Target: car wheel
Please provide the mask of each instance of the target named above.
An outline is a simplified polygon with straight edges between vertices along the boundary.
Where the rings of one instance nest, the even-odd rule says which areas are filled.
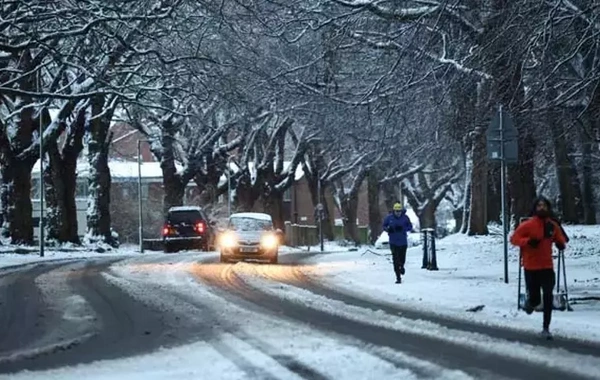
[[[221,253],[220,256],[220,262],[223,263],[227,263],[228,261],[225,256]]]
[[[269,261],[270,264],[278,264],[278,255],[276,255],[272,257]]]
[[[170,253],[174,252],[173,247],[172,245],[168,243],[164,243],[164,253]]]

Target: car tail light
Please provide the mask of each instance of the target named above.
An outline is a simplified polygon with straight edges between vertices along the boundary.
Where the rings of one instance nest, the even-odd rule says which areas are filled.
[[[195,227],[196,227],[196,231],[200,233],[203,233],[205,228],[203,223],[197,223]]]
[[[171,230],[170,226],[166,225],[165,225],[162,230],[163,236],[166,236],[170,234]]]

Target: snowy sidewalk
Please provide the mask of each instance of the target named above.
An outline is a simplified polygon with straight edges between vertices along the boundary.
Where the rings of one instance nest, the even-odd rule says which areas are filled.
[[[439,271],[429,271],[421,269],[422,247],[410,248],[407,255],[406,274],[401,285],[394,284],[394,276],[390,257],[387,250],[379,250],[325,254],[314,259],[315,266],[304,268],[309,274],[317,276],[334,287],[338,287],[371,298],[455,317],[477,321],[483,323],[534,331],[541,329],[542,317],[540,312],[529,316],[517,309],[518,251],[511,247],[509,253],[509,284],[504,284],[502,236],[469,237],[465,235],[453,235],[439,241],[437,250]],[[600,341],[600,301],[576,301],[580,298],[600,297],[600,227],[575,226],[565,228],[572,240],[566,252],[567,276],[570,296],[574,312],[554,311],[552,329],[556,334]],[[484,304],[483,310],[472,313],[467,310]]]

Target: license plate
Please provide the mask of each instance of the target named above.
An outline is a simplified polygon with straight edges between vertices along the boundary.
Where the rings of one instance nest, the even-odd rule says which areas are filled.
[[[256,247],[240,247],[240,252],[257,252],[258,250],[258,248]]]

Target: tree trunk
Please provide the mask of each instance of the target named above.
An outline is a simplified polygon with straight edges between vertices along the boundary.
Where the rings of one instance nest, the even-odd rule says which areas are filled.
[[[488,167],[486,145],[486,138],[482,131],[474,131],[473,149],[472,153],[473,161],[473,165],[471,181],[471,196],[468,232],[469,235],[488,235],[487,220],[487,181]]]
[[[501,176],[500,165],[495,164],[493,165],[488,165],[487,208],[487,223],[493,222],[496,223],[501,223],[502,217],[501,215],[502,211],[501,184]]]
[[[379,197],[380,193],[379,180],[376,172],[373,168],[367,177],[368,206],[369,210],[369,219],[370,243],[374,244],[382,232],[382,218],[380,210],[380,199]]]
[[[437,205],[432,201],[427,201],[425,207],[421,210],[419,210],[419,223],[421,229],[430,228],[437,229],[437,223],[435,214],[436,214]]]
[[[582,197],[582,201],[584,213],[583,223],[587,225],[593,225],[597,224],[596,211],[597,213],[594,190],[594,173],[591,154],[592,154],[592,148],[593,142],[588,133],[584,131],[581,136],[582,142],[582,182],[583,188]]]
[[[65,198],[65,192],[63,167],[61,163],[60,153],[58,151],[57,143],[55,142],[47,146],[47,153],[49,157],[48,164],[44,169],[45,198],[46,222],[46,237],[49,242],[53,242],[60,243],[67,234],[65,230],[68,226],[65,213],[66,208],[64,202]]]
[[[11,237],[11,244],[18,244],[33,245],[33,231],[32,214],[31,191],[31,173],[33,166],[32,160],[23,160],[11,159],[7,165],[0,165],[0,174],[2,178],[0,188],[0,195],[3,219],[2,234],[4,238]]]
[[[237,212],[250,212],[253,208],[256,200],[252,184],[251,185],[250,180],[247,176],[243,176],[239,178],[235,185],[235,207]]]
[[[263,197],[264,212],[270,214],[273,220],[274,227],[283,230],[285,229],[285,219],[283,211],[283,193],[272,191],[268,197]]]
[[[581,191],[579,187],[577,174],[574,166],[569,157],[568,147],[562,126],[557,120],[558,116],[554,113],[550,112],[547,121],[550,127],[552,135],[554,152],[556,176],[558,181],[560,196],[559,206],[563,222],[568,223],[576,224],[580,222],[580,217],[583,213],[581,205]]]
[[[392,210],[393,206],[396,202],[402,202],[402,200],[398,198],[398,193],[397,189],[395,185],[389,182],[388,182],[381,186],[381,190],[383,194],[384,198],[384,202],[388,210]]]
[[[183,204],[185,189],[178,175],[170,176],[165,176],[163,171],[163,187],[164,191],[163,196],[163,212],[166,214],[171,207],[183,206]]]
[[[534,170],[535,142],[530,132],[523,132],[523,134],[520,133],[519,144],[519,155],[518,164],[514,167],[508,167],[509,187],[511,195],[513,222],[514,226],[519,222],[521,218],[529,216],[531,209],[531,205],[536,196],[536,190],[534,180],[535,175]]]
[[[357,220],[358,206],[358,194],[348,194],[341,199],[340,198],[341,206],[341,210],[343,219],[344,237],[346,240],[351,241],[358,245],[360,242],[356,220]]]
[[[462,231],[463,231],[463,224],[464,218],[463,220],[464,214],[464,208],[459,208],[454,210],[453,210],[452,214],[455,221],[455,227],[453,231],[453,233],[458,233]]]
[[[89,186],[86,241],[91,244],[98,243],[104,243],[113,246],[118,246],[118,240],[113,237],[111,227],[110,202],[111,175],[108,163],[108,155],[112,135],[109,131],[110,120],[113,112],[104,112],[104,97],[96,96],[91,103],[93,119],[89,121],[88,142],[87,140],[89,172],[88,182]]]

